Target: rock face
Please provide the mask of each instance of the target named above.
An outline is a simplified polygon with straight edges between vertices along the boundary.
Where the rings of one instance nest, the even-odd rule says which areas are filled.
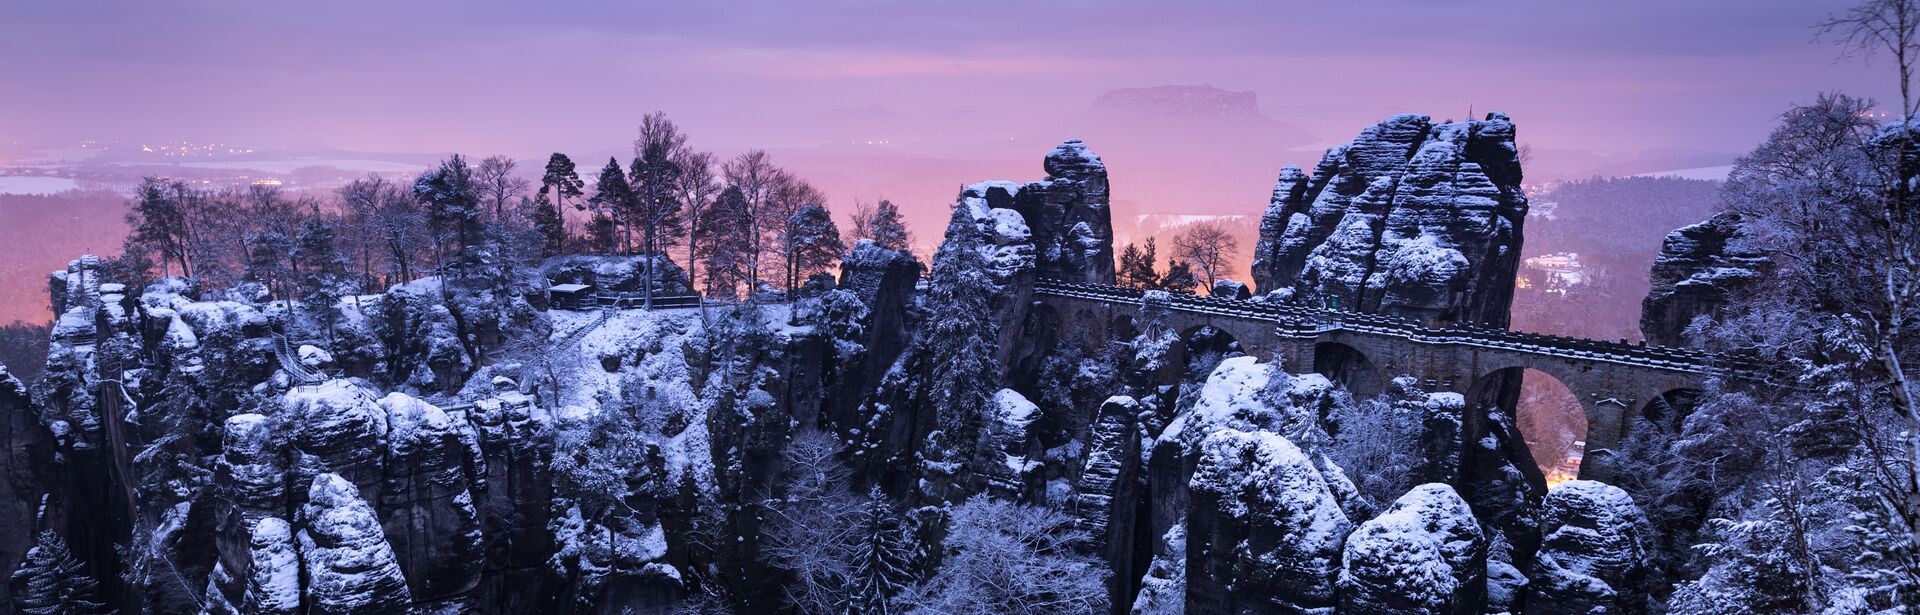
[[[388,425],[385,412],[367,391],[343,379],[333,379],[313,387],[299,387],[289,391],[283,399],[283,414],[295,421],[296,446],[293,485],[310,484],[317,475],[328,473],[344,478],[355,485],[355,496],[365,493],[377,500],[384,480],[383,464]]]
[[[1074,282],[1113,284],[1115,279],[1109,187],[1106,168],[1100,158],[1077,139],[1069,139],[1058,146],[1045,157],[1046,179],[1025,184],[1003,181],[980,182],[963,189],[962,200],[979,199],[985,206],[1018,212],[1021,225],[1027,227],[1038,276]]]
[[[1207,437],[1191,483],[1193,503],[1187,530],[1187,613],[1276,613],[1325,611],[1335,606],[1334,581],[1343,540],[1352,527],[1323,474],[1296,445],[1278,434],[1263,431],[1247,432],[1229,428],[1216,431]]]
[[[1651,270],[1651,290],[1642,305],[1640,328],[1649,343],[1665,345],[1685,345],[1684,331],[1696,317],[1714,315],[1738,292],[1747,287],[1767,269],[1768,255],[1759,249],[1739,215],[1727,211],[1700,223],[1676,229],[1667,236]]]
[[[476,584],[482,565],[482,535],[473,495],[469,492],[470,473],[484,466],[474,434],[456,425],[439,407],[400,393],[391,393],[378,401],[390,424],[384,483],[378,507],[386,534],[417,600],[430,601],[467,591]]]
[[[1650,557],[1645,519],[1626,491],[1601,482],[1580,480],[1563,483],[1548,494],[1540,510],[1545,537],[1530,573],[1529,595],[1524,612],[1528,615],[1563,615],[1601,613],[1630,614],[1647,612],[1646,563]]]
[[[1481,612],[1486,576],[1486,542],[1468,504],[1446,484],[1430,483],[1415,487],[1382,514],[1362,524],[1346,541],[1340,578],[1341,613],[1354,615],[1439,614],[1471,615]]]
[[[535,610],[531,605],[542,597],[521,590],[539,580],[540,570],[553,550],[552,534],[547,529],[550,507],[535,504],[552,500],[551,433],[547,414],[528,397],[511,390],[497,392],[494,397],[477,400],[473,408],[455,413],[456,421],[470,425],[484,457],[478,477],[470,477],[483,530],[482,548],[487,579],[491,583],[481,595],[488,596],[485,600],[509,612],[526,612]]]
[[[862,418],[857,415],[858,406],[905,349],[911,337],[908,320],[918,280],[925,267],[910,254],[886,249],[869,240],[861,240],[842,261],[838,288],[853,293],[867,309],[867,317],[863,320],[864,336],[860,341],[864,351],[849,361],[836,363],[837,386],[826,405],[827,422],[845,425],[857,424]]]
[[[242,612],[251,614],[284,613],[298,613],[300,591],[299,562],[288,523],[278,518],[266,517],[255,523],[250,544],[251,568],[247,580]]]
[[[543,273],[551,283],[577,283],[594,285],[597,289],[619,292],[642,292],[647,280],[647,258],[640,256],[567,255],[549,258],[540,265]],[[657,258],[655,264],[655,293],[678,295],[691,293],[691,286],[685,271],[669,258]]]
[[[288,476],[287,449],[279,445],[273,422],[263,415],[249,413],[232,416],[226,421],[222,442],[222,453],[214,468],[214,489],[219,498],[215,512],[217,567],[207,593],[210,602],[227,605],[227,612],[237,612],[252,599],[254,576],[273,573],[265,568],[278,564],[262,563],[261,557],[285,557],[292,568],[292,604],[297,608],[299,595],[298,566],[284,519],[288,506],[286,483]],[[278,538],[262,534],[262,523],[268,518],[279,525],[266,527],[269,533],[277,528]],[[257,599],[269,603],[278,603],[274,596],[262,596]]]
[[[1473,322],[1504,326],[1507,322],[1527,205],[1512,124],[1504,114],[1490,113],[1486,119],[1435,124],[1428,116],[1399,115],[1366,129],[1352,142],[1329,150],[1310,177],[1291,164],[1281,172],[1264,216],[1252,266],[1257,292],[1308,303],[1397,315],[1434,324]]]
[[[1092,443],[1068,508],[1094,540],[1096,550],[1112,569],[1113,574],[1109,579],[1109,602],[1114,605],[1127,605],[1138,590],[1134,586],[1135,570],[1137,503],[1143,498],[1140,462],[1140,441],[1137,417],[1142,409],[1141,404],[1132,397],[1114,396],[1103,402],[1096,416],[1091,437]]]
[[[41,495],[48,489],[47,469],[52,462],[52,436],[40,422],[26,386],[0,365],[0,438],[4,438],[0,452],[0,571],[12,573],[35,543],[35,518]],[[0,596],[0,611],[12,612],[11,594]]]
[[[411,604],[411,596],[393,550],[387,542],[374,512],[351,482],[337,474],[327,473],[314,477],[301,513],[303,528],[297,534],[296,541],[307,577],[306,598],[311,613],[336,614],[369,614],[402,612]]]

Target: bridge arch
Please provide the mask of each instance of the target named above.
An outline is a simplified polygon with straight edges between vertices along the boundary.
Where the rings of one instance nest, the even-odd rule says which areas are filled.
[[[1203,323],[1191,326],[1181,332],[1181,363],[1188,378],[1203,378],[1224,359],[1244,354],[1244,350],[1237,338],[1226,329]]]
[[[1128,341],[1137,337],[1141,333],[1133,314],[1121,313],[1114,316],[1108,326],[1108,339],[1112,341]]]
[[[1356,398],[1372,397],[1385,390],[1386,384],[1394,375],[1384,373],[1365,353],[1347,344],[1335,341],[1319,341],[1314,345],[1312,370],[1345,387]]]
[[[1494,356],[1491,364],[1481,364],[1468,389],[1467,400],[1473,405],[1499,404],[1504,407],[1516,407],[1521,385],[1528,369],[1550,377],[1566,387],[1580,403],[1587,425],[1579,478],[1604,479],[1608,476],[1607,458],[1618,453],[1635,418],[1648,407],[1646,401],[1662,393],[1694,386],[1690,381],[1672,374],[1651,378],[1634,375],[1635,368],[1623,369],[1603,363],[1531,353]]]
[[[1017,366],[1015,373],[1033,373],[1042,359],[1052,350],[1062,333],[1062,320],[1058,310],[1051,306],[1043,303],[1034,305],[1028,310],[1020,329],[1020,347],[1026,352],[1014,358]]]
[[[1682,423],[1695,407],[1704,392],[1699,386],[1668,386],[1664,391],[1649,397],[1642,403],[1633,416],[1643,419],[1655,427],[1671,433],[1677,433]]]

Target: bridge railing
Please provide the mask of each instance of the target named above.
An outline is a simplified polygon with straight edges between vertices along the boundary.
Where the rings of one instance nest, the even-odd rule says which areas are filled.
[[[1657,368],[1717,372],[1739,364],[1735,358],[1700,350],[1589,339],[1516,331],[1467,322],[1447,327],[1430,327],[1408,319],[1387,315],[1319,308],[1302,305],[1179,294],[1173,294],[1170,309],[1232,317],[1268,319],[1276,321],[1285,334],[1316,334],[1340,330],[1405,338],[1415,342],[1466,344],[1638,364]],[[1143,294],[1142,290],[1115,286],[1040,279],[1035,288],[1041,293],[1123,303],[1137,303]]]

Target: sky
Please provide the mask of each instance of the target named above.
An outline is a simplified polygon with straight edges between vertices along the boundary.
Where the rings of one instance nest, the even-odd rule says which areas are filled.
[[[1626,152],[1667,149],[1737,152],[1751,148],[1785,106],[1830,89],[1887,98],[1894,80],[1886,61],[1848,60],[1811,27],[1852,0],[1697,0],[1566,2],[1507,0],[1295,2],[1286,0],[1141,2],[1131,0],[909,1],[423,1],[233,2],[229,0],[60,1],[0,3],[0,134],[15,141],[63,143],[82,139],[215,141],[248,145],[320,145],[351,150],[533,154],[552,150],[620,147],[646,112],[663,109],[708,148],[815,146],[824,114],[883,114],[954,144],[980,137],[982,124],[1035,125],[1078,112],[1102,92],[1119,87],[1201,83],[1256,92],[1267,116],[1306,129],[1319,145],[1345,140],[1372,118],[1401,110],[1453,117],[1495,109],[1512,115],[1535,147]]]

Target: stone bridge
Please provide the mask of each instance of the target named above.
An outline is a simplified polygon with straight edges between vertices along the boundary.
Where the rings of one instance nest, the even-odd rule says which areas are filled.
[[[1613,451],[1618,446],[1632,417],[1645,413],[1653,401],[1675,402],[1677,395],[1699,391],[1707,379],[1728,373],[1725,356],[1684,349],[1543,335],[1470,325],[1438,329],[1390,316],[1173,293],[1164,323],[1182,334],[1181,353],[1203,337],[1253,356],[1276,358],[1290,371],[1302,372],[1305,366],[1347,386],[1356,396],[1375,395],[1394,377],[1411,374],[1429,391],[1461,393],[1469,400],[1489,400],[1504,379],[1517,380],[1522,369],[1534,369],[1556,378],[1580,400],[1588,420],[1586,452]],[[1052,320],[1062,337],[1103,344],[1133,338],[1144,292],[1133,288],[1039,280],[1030,319]]]

